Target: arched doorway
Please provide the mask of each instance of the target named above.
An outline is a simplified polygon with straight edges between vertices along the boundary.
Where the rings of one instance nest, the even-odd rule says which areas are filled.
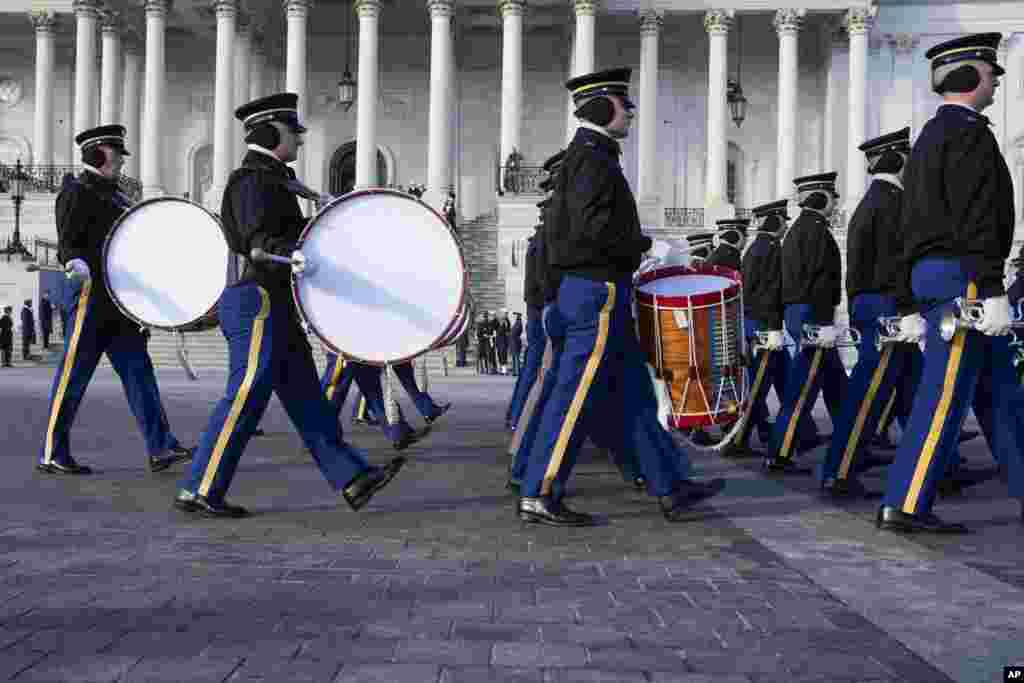
[[[345,143],[336,150],[331,159],[329,170],[329,184],[328,193],[337,196],[353,191],[355,185],[356,141],[353,140]],[[377,176],[379,185],[386,186],[390,184],[391,180],[388,173],[389,169],[383,153],[378,148],[377,153]]]

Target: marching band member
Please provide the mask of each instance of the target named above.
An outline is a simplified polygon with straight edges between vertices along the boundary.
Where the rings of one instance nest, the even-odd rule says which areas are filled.
[[[274,390],[328,483],[355,511],[361,508],[398,473],[405,460],[400,455],[383,467],[370,466],[362,453],[345,442],[336,416],[320,389],[310,343],[301,326],[291,293],[290,272],[278,264],[248,261],[242,279],[225,290],[219,302],[220,325],[229,345],[229,375],[225,394],[213,411],[189,472],[181,482],[174,505],[189,513],[218,517],[241,517],[248,514],[244,508],[228,503],[225,497],[244,449]],[[254,248],[293,259],[296,277],[315,266],[294,250],[305,221],[297,199],[286,183],[295,176],[287,164],[295,160],[306,129],[297,119],[297,94],[281,93],[255,100],[237,109],[235,115],[245,127],[248,150],[241,167],[231,173],[224,192],[220,217],[232,251],[248,257]]]
[[[748,228],[750,223],[750,219],[723,219],[716,222],[718,230],[713,239],[713,250],[704,265],[726,267],[739,272],[741,271],[741,255],[746,242]]]
[[[913,147],[903,179],[906,190],[902,224],[903,255],[916,301],[921,305],[928,324],[924,365],[908,427],[890,470],[885,497],[876,517],[879,528],[902,532],[963,533],[966,526],[945,522],[931,512],[938,484],[954,454],[963,419],[987,359],[991,355],[995,370],[989,373],[994,415],[1013,408],[1006,404],[1019,390],[1003,365],[1007,345],[994,340],[1009,331],[1011,313],[1003,281],[1003,269],[1012,245],[1014,215],[1012,179],[988,120],[980,112],[992,104],[1003,68],[996,61],[999,32],[960,37],[931,48],[925,55],[931,62],[933,90],[945,100],[922,130]],[[983,302],[983,316],[976,329],[959,329],[949,342],[942,338],[939,327],[944,315],[953,311],[956,296]],[[1002,451],[999,442],[990,445],[995,455]]]
[[[104,282],[103,246],[114,224],[130,205],[130,200],[118,190],[117,182],[127,151],[124,146],[125,128],[119,125],[105,125],[82,132],[74,140],[80,147],[84,169],[78,177],[66,176],[56,200],[55,210],[58,236],[58,259],[72,275],[73,284],[68,307],[68,331],[61,359],[57,366],[51,393],[47,428],[37,469],[48,474],[84,475],[93,472],[89,466],[78,463],[70,453],[69,433],[80,403],[102,355],[106,353],[121,381],[130,407],[146,443],[150,471],[157,472],[192,457],[192,449],[182,447],[171,431],[165,416],[153,367],[143,332],[113,304]]]
[[[820,336],[824,346],[815,348],[801,347],[795,357],[785,384],[785,393],[766,453],[765,467],[769,472],[811,474],[811,469],[794,463],[793,457],[800,447],[801,424],[812,419],[811,412],[820,392],[824,393],[827,406],[834,423],[839,411],[840,399],[845,390],[847,377],[837,351],[832,347],[838,335],[834,322],[835,308],[841,300],[841,256],[829,224],[839,195],[835,189],[836,172],[795,178],[801,212],[788,231],[782,247],[782,301],[785,307],[784,322],[791,338],[798,341],[804,337],[803,326],[807,324],[822,325]]]
[[[627,96],[631,69],[622,68],[580,76],[568,82],[581,124],[565,154],[559,176],[560,191],[552,203],[552,229],[545,231],[548,262],[562,277],[555,302],[545,315],[545,325],[565,337],[556,383],[542,413],[537,445],[522,481],[518,512],[522,521],[562,526],[587,526],[596,523],[591,515],[572,511],[562,502],[566,484],[589,424],[614,425],[613,443],[638,457],[650,494],[659,497],[663,514],[668,521],[682,521],[689,506],[722,490],[722,481],[702,485],[689,479],[689,459],[657,421],[657,406],[644,357],[637,338],[631,312],[632,276],[652,241],[641,232],[636,205],[619,163],[619,139],[627,135],[634,107]]]
[[[907,357],[919,352],[916,344],[925,333],[925,319],[914,311],[913,296],[907,287],[900,254],[902,242],[900,223],[903,198],[902,172],[910,149],[908,127],[865,142],[858,147],[865,155],[873,180],[850,220],[847,230],[847,263],[846,284],[850,325],[861,334],[857,362],[850,377],[820,477],[823,491],[833,496],[863,495],[864,491],[855,474],[874,464],[887,464],[892,461],[869,455],[867,448],[883,411],[903,375]],[[881,329],[877,318],[893,316],[903,314],[901,333],[904,343],[890,343],[879,349],[875,341]]]

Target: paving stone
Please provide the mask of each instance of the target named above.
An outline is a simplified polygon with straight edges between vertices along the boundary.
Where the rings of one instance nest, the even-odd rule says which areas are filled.
[[[347,639],[336,639],[327,636],[304,642],[296,657],[330,661],[336,661],[346,663],[386,663],[395,661],[395,654],[397,647],[397,641],[392,639],[382,639],[370,637],[361,637],[357,640]]]
[[[522,642],[538,642],[541,638],[541,628],[535,624],[499,624],[474,621],[465,621],[456,619],[452,632],[452,639],[459,640],[496,642],[497,641]]]
[[[51,655],[17,676],[18,681],[48,682],[61,681],[65,683],[105,683],[117,681],[129,670],[141,660],[141,656],[123,656],[98,654],[88,657],[77,655]]]
[[[608,670],[587,668],[583,669],[548,669],[545,673],[545,683],[646,683],[648,679],[643,671]]]
[[[361,636],[376,638],[409,639],[423,639],[440,640],[448,638],[451,632],[453,622],[449,619],[436,619],[420,617],[400,621],[391,619],[370,621],[363,624],[360,629]]]
[[[440,683],[543,683],[543,671],[539,669],[533,669],[506,667],[444,667],[441,674]]]
[[[518,643],[496,642],[493,648],[493,661],[494,666],[533,667],[563,667],[584,666],[587,662],[587,653],[583,646],[560,643]]]
[[[4,650],[0,651],[0,678],[5,679],[10,679],[25,670],[42,661],[47,657],[46,653],[32,650],[15,645]]]
[[[122,676],[119,683],[181,683],[186,676],[189,683],[222,683],[242,662],[242,658],[201,657],[145,657]]]
[[[395,659],[400,662],[427,662],[459,666],[486,665],[491,660],[491,643],[460,640],[435,640],[417,639],[398,642]]]
[[[334,680],[341,667],[340,663],[317,660],[298,660],[252,661],[248,659],[227,679],[227,683],[253,683],[260,682],[275,683],[281,681],[286,681],[298,683],[329,683]]]
[[[22,641],[26,647],[37,651],[57,654],[86,656],[99,653],[110,648],[121,636],[120,632],[98,631],[68,631],[56,629],[46,629],[34,633],[28,638]]]
[[[672,672],[651,671],[649,674],[650,683],[751,683],[752,679],[748,676],[737,674],[708,676],[710,675],[700,674]]]
[[[435,683],[440,677],[440,668],[432,664],[392,664],[388,665],[345,665],[335,679],[334,683]]]

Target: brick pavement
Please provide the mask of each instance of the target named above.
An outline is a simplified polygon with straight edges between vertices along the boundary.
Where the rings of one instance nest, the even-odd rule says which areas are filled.
[[[702,474],[728,477],[727,491],[679,526],[664,523],[653,501],[624,485],[606,462],[588,453],[572,480],[578,508],[602,512],[603,527],[569,530],[523,527],[514,518],[514,499],[505,493],[501,425],[510,378],[466,376],[431,379],[432,393],[456,405],[424,443],[410,449],[411,460],[398,479],[361,513],[353,513],[325,487],[276,401],[263,422],[269,436],[252,442],[233,485],[231,498],[256,513],[243,521],[190,520],[170,508],[175,474],[151,475],[145,467],[142,445],[118,384],[109,371],[99,370],[71,435],[75,456],[101,470],[91,478],[44,478],[31,468],[45,424],[46,394],[53,370],[24,368],[0,375],[5,437],[0,457],[4,517],[0,523],[0,678],[31,681],[309,681],[413,683],[511,681],[708,682],[998,681],[1003,664],[1024,660],[1019,618],[1024,611],[1024,532],[997,481],[943,505],[952,517],[973,520],[978,532],[962,539],[905,539],[873,530],[871,500],[839,509],[817,501],[808,482],[767,480],[755,471],[700,454],[695,461]],[[223,377],[208,372],[198,384],[185,382],[178,371],[159,371],[169,417],[183,442],[194,442],[223,386]],[[347,435],[380,463],[392,454],[379,432],[355,427]],[[988,458],[980,439],[964,449],[979,465]]]

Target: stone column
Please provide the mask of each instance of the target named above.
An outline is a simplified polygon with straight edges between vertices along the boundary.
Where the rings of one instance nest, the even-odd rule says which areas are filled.
[[[727,165],[727,62],[728,36],[734,17],[734,10],[710,10],[705,14],[704,25],[709,37],[709,80],[707,108],[708,112],[707,143],[707,178],[705,190],[705,226],[713,225],[715,220],[733,216],[733,207],[728,203],[726,177]]]
[[[895,34],[887,37],[893,54],[893,66],[892,81],[889,85],[888,105],[883,112],[880,125],[881,129],[880,134],[894,131],[906,126],[913,126],[914,60],[913,54],[919,40],[912,34]]]
[[[638,123],[638,200],[643,203],[657,203],[659,199],[659,156],[657,150],[657,131],[658,125],[657,106],[659,58],[659,36],[663,21],[663,14],[652,10],[647,10],[640,13],[641,37],[641,54]]]
[[[164,196],[165,192],[162,180],[162,142],[165,134],[164,125],[165,92],[166,86],[165,40],[166,16],[173,0],[145,0],[146,38],[145,97],[141,143],[142,147],[141,171],[144,197]]]
[[[55,57],[54,40],[57,16],[53,10],[34,10],[29,14],[35,28],[36,42],[34,136],[33,140],[34,152],[33,163],[40,165],[52,165],[54,160],[53,133],[53,122],[55,79]]]
[[[436,209],[441,209],[446,195],[451,187],[450,167],[451,145],[451,130],[450,125],[452,90],[452,50],[451,23],[455,8],[455,0],[426,0],[431,20],[431,42],[427,190],[425,197]]]
[[[217,29],[216,38],[215,88],[213,130],[213,152],[211,186],[206,199],[209,208],[219,210],[220,201],[234,160],[236,129],[234,118],[235,103],[234,80],[235,73],[234,60],[238,0],[214,0],[213,7],[215,12]]]
[[[503,20],[500,149],[499,157],[503,188],[505,162],[513,150],[521,150],[522,100],[523,67],[522,63],[523,19],[526,4],[525,0],[501,0],[497,6]]]
[[[101,125],[115,124],[120,123],[121,105],[120,101],[122,81],[120,65],[121,53],[121,26],[119,13],[112,10],[107,10],[103,12],[102,23],[102,69],[100,121]]]
[[[359,43],[357,73],[357,117],[355,184],[355,189],[362,189],[379,185],[384,179],[377,178],[377,127],[379,91],[379,18],[382,4],[380,0],[357,0],[354,8],[359,20]]]
[[[779,39],[779,73],[777,151],[776,194],[778,198],[793,196],[793,186],[792,181],[795,176],[797,125],[799,91],[798,84],[799,69],[798,56],[798,34],[802,27],[805,10],[789,9],[780,9],[775,13],[774,23]]]
[[[233,51],[234,72],[233,77],[233,101],[236,108],[250,101],[249,94],[250,58],[251,42],[251,29],[249,17],[240,11],[236,17],[236,33]],[[236,166],[245,153],[244,130],[240,122],[234,121],[233,125],[232,140],[234,151],[231,164]]]
[[[830,25],[826,27],[823,41],[829,58],[826,82],[823,147],[821,169],[836,169],[845,167],[845,131],[847,127],[845,99],[848,89],[846,82],[849,73],[848,60],[848,44],[847,35],[843,26]]]
[[[95,86],[97,53],[96,36],[100,13],[98,0],[74,0],[72,5],[76,19],[75,84],[74,136],[95,126],[96,110],[96,91]]]
[[[284,0],[287,24],[286,65],[285,91],[298,94],[298,115],[300,121],[306,122],[308,81],[307,64],[307,28],[308,16],[313,0]],[[294,165],[297,174],[302,175],[301,171],[304,167],[305,156],[300,149],[298,159]]]
[[[267,65],[263,34],[261,30],[253,29],[251,39],[251,55],[249,82],[249,101],[257,99],[266,94],[265,77],[265,72]]]
[[[575,17],[575,28],[571,66],[571,78],[595,71],[596,14],[598,9],[599,0],[571,0]],[[571,141],[575,133],[578,121],[573,115],[575,108],[571,95],[568,95],[568,121],[567,140]]]
[[[861,8],[851,8],[846,12],[845,20],[850,41],[849,76],[849,121],[847,147],[847,181],[845,201],[849,217],[864,194],[867,175],[863,156],[857,147],[865,141],[866,121],[866,87],[868,64],[868,40],[870,31],[874,21],[874,10]]]
[[[130,177],[137,178],[139,173],[139,143],[141,139],[140,116],[140,49],[135,39],[128,37],[123,41],[124,47],[124,87],[123,92],[121,122],[126,128],[126,145],[132,154],[125,158],[123,173]]]

